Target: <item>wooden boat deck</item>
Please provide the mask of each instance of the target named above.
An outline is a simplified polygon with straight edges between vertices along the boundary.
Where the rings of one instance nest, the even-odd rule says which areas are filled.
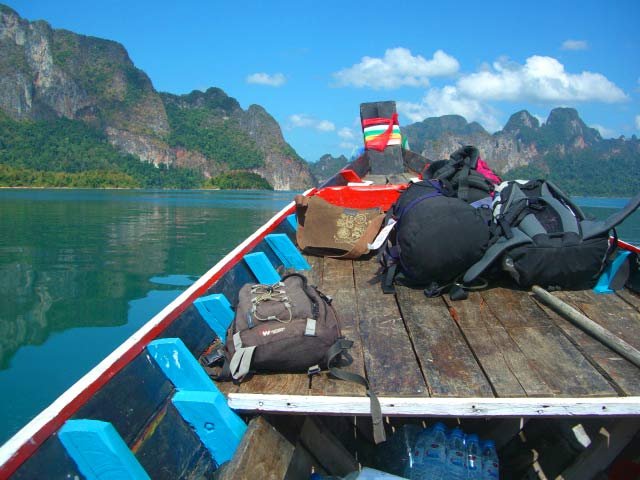
[[[331,296],[342,321],[343,335],[355,342],[352,350],[353,364],[346,369],[366,376],[386,415],[504,416],[551,415],[637,415],[640,411],[640,369],[547,308],[529,292],[506,287],[497,287],[470,293],[468,300],[451,302],[447,296],[428,298],[418,289],[398,287],[395,295],[382,295],[375,259],[353,261],[314,257],[306,257],[313,270],[304,272],[323,292]],[[368,412],[368,400],[363,387],[331,378],[324,373],[311,379],[304,374],[260,374],[241,384],[217,383],[220,390],[227,395],[231,407],[239,410],[298,413],[363,414]],[[553,293],[636,348],[640,348],[640,296],[626,290],[613,294],[597,294],[591,291],[559,292]]]

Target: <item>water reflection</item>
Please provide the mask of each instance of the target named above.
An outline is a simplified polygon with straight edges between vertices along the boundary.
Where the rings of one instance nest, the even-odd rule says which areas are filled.
[[[31,190],[0,190],[0,385],[4,392],[11,391],[10,399],[1,400],[0,443],[8,437],[162,308],[172,299],[293,198],[293,193],[268,192]],[[135,309],[136,302],[145,302],[145,309]],[[37,387],[39,393],[34,401],[31,397]]]

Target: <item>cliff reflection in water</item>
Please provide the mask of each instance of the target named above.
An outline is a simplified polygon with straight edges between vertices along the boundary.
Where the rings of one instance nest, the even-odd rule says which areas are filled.
[[[126,324],[130,300],[146,297],[149,291],[176,287],[150,281],[152,277],[174,275],[199,276],[291,199],[293,194],[246,192],[179,192],[48,190],[6,190],[0,193],[0,370],[9,368],[13,357],[23,345],[42,345],[53,333],[76,327],[116,326]]]

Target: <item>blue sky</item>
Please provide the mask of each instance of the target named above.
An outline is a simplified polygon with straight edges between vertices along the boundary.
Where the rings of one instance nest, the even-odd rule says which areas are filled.
[[[524,108],[544,121],[553,107],[574,106],[588,125],[598,128],[605,138],[640,134],[640,4],[639,0],[579,1],[492,2],[366,1],[260,1],[72,0],[17,0],[4,2],[26,19],[48,21],[52,26],[123,43],[135,65],[148,74],[157,90],[180,94],[213,86],[221,88],[245,108],[254,103],[264,106],[281,125],[286,139],[306,160],[315,161],[325,153],[348,155],[363,143],[359,123],[359,103],[368,101],[397,100],[401,126],[429,117],[456,113],[481,123],[490,133],[503,127],[511,114]]]

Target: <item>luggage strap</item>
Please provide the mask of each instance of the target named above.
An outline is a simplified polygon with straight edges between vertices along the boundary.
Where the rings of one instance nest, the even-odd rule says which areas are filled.
[[[378,398],[371,390],[368,381],[362,376],[355,373],[340,370],[337,365],[331,365],[336,361],[341,354],[345,355],[349,358],[348,350],[353,345],[353,341],[342,338],[337,340],[327,352],[326,360],[329,371],[336,378],[358,384],[365,387],[367,395],[370,399],[370,412],[372,417],[374,442],[378,444],[386,440],[386,435],[383,422],[381,409]]]

